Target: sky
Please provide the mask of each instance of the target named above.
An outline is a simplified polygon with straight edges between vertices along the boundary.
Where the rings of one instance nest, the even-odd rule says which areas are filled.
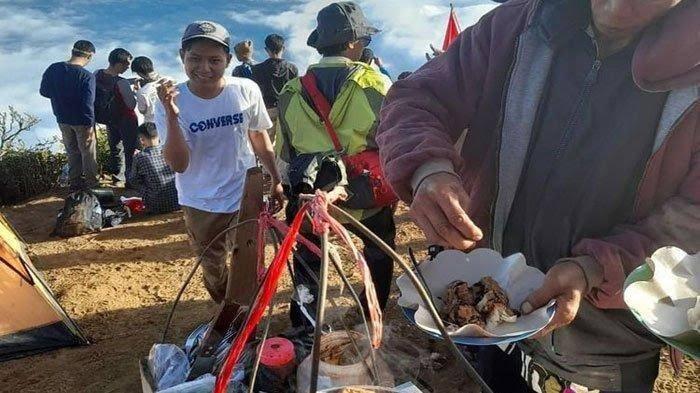
[[[136,56],[146,56],[152,59],[157,71],[181,81],[185,80],[178,54],[179,40],[186,25],[194,20],[213,20],[227,27],[234,42],[250,38],[255,44],[254,60],[265,60],[264,37],[271,33],[281,34],[287,41],[286,58],[297,64],[301,71],[320,58],[314,49],[306,46],[306,39],[315,26],[317,12],[331,1],[325,0],[237,0],[181,1],[51,0],[0,0],[0,112],[10,105],[21,111],[37,116],[41,120],[24,138],[25,143],[31,145],[59,134],[49,101],[38,94],[42,73],[51,63],[68,60],[73,42],[82,39],[92,40],[98,50],[94,58],[86,68],[91,71],[106,67],[108,52],[117,47],[123,47]],[[449,1],[431,0],[358,0],[370,22],[383,30],[373,40],[371,46],[394,77],[403,71],[416,69],[422,65],[431,42],[438,48],[442,43],[449,13]],[[462,29],[470,26],[498,4],[488,0],[453,0]],[[128,70],[123,76],[134,77]]]

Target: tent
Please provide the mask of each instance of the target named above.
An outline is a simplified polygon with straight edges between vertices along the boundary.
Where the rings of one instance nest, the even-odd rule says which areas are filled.
[[[87,340],[78,327],[68,316],[54,297],[39,273],[32,264],[27,254],[25,244],[3,215],[0,212],[0,362],[62,347],[88,344]]]

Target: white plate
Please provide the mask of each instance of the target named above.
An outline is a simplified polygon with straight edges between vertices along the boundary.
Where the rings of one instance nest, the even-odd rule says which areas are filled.
[[[639,281],[630,284],[624,291],[624,300],[629,307],[640,316],[652,332],[663,337],[674,338],[689,333],[695,335],[699,333],[691,324],[690,318],[694,323],[693,309],[698,306],[700,291],[700,254],[689,255],[679,248],[673,247],[665,247],[656,251],[647,261],[653,272],[653,278],[649,281]]]
[[[476,249],[467,254],[457,250],[447,250],[438,254],[434,260],[421,263],[420,269],[434,298],[435,304],[439,311],[443,304],[439,297],[443,297],[448,285],[457,280],[463,281],[472,285],[486,276],[492,277],[504,290],[508,296],[511,308],[518,310],[528,295],[541,286],[545,275],[539,270],[526,264],[523,254],[515,254],[504,259],[498,252],[488,249]],[[502,323],[488,331],[476,325],[470,324],[450,332],[450,336],[459,337],[510,337],[538,331],[545,327],[553,316],[553,309],[548,309],[551,304],[538,309],[530,314],[518,317],[515,323]],[[401,293],[398,303],[400,306],[417,310],[415,314],[416,325],[426,331],[433,333],[439,332],[418,294],[407,276],[403,275],[396,280]]]

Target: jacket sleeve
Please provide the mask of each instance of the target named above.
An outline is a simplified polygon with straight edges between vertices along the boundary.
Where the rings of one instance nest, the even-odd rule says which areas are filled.
[[[42,96],[50,99],[52,97],[52,93],[49,84],[50,73],[51,67],[49,67],[43,74],[40,86],[40,93]]]
[[[657,24],[645,32],[635,52],[632,65],[635,82],[643,89],[650,91],[666,91],[695,84],[700,84],[700,33],[700,0],[685,0]]]
[[[136,96],[134,92],[131,87],[131,82],[127,79],[121,79],[117,84],[121,98],[123,103],[128,109],[132,110],[136,108]]]
[[[295,154],[294,149],[291,145],[291,139],[290,128],[287,122],[286,115],[290,100],[293,94],[290,90],[284,90],[279,97],[278,106],[277,137],[275,143],[275,154],[277,158],[277,163],[281,178],[283,184],[289,184],[289,180],[288,168]]]
[[[635,223],[617,226],[609,236],[596,239],[583,239],[573,249],[573,255],[584,258],[590,255],[602,268],[602,283],[590,293],[587,299],[600,308],[626,308],[622,295],[624,280],[631,271],[642,264],[657,249],[664,246],[676,246],[690,253],[700,252],[700,125],[700,107],[696,103],[695,114],[695,134],[688,171],[675,194],[668,198],[648,216]]]
[[[464,162],[454,146],[462,131],[469,126],[478,105],[489,63],[489,54],[491,22],[494,11],[485,16],[475,25],[465,30],[445,53],[431,60],[409,77],[393,84],[387,96],[382,109],[377,141],[384,170],[388,180],[400,198],[405,201],[410,201],[412,196],[411,178],[419,167],[434,160],[448,160],[454,169],[460,169]]]
[[[90,73],[88,77],[84,80],[82,88],[83,88],[82,94],[83,100],[82,104],[85,115],[94,122],[94,105],[96,90],[96,80],[94,74]]]

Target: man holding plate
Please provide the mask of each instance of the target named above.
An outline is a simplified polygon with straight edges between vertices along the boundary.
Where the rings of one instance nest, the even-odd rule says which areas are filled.
[[[558,391],[563,392],[651,392],[657,375],[661,342],[636,321],[622,300],[623,279],[661,245],[675,245],[692,253],[700,250],[700,35],[700,3],[696,0],[513,0],[495,9],[462,33],[446,52],[391,88],[384,105],[377,139],[386,175],[399,196],[411,205],[412,216],[432,243],[463,250],[478,246],[493,248],[505,255],[522,252],[530,265],[546,273],[545,283],[521,305],[526,314],[556,299],[556,316],[534,339],[520,342],[514,351],[504,352],[495,347],[486,347],[477,354],[479,371],[496,392]],[[453,147],[465,128],[468,134],[460,153]]]

